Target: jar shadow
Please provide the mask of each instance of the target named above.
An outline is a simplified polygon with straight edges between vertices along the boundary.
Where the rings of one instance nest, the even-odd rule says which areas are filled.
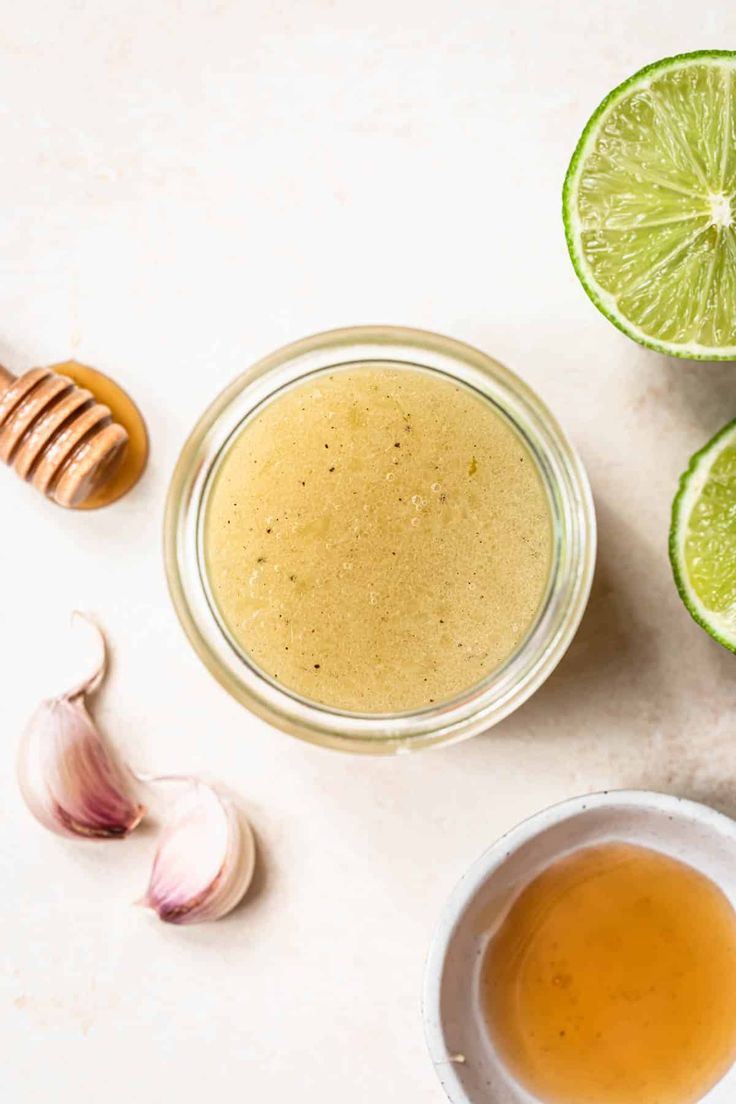
[[[539,690],[517,711],[495,728],[487,730],[482,736],[497,734],[524,736],[537,727],[548,727],[551,716],[568,719],[570,731],[578,730],[584,719],[600,715],[615,694],[631,702],[632,710],[639,714],[643,690],[651,695],[653,665],[657,662],[656,630],[637,601],[636,578],[662,569],[662,565],[638,537],[634,529],[603,502],[596,501],[599,538],[597,564],[587,608],[573,642],[558,666]]]
[[[642,367],[648,381],[635,403],[636,409],[654,405],[668,408],[679,429],[691,429],[693,434],[693,449],[699,448],[736,414],[736,361],[689,361],[649,351],[645,362],[642,356]],[[683,469],[688,457],[683,457]]]
[[[723,719],[733,695],[727,692],[733,676],[734,657],[700,632],[693,633],[692,644],[684,633],[679,656],[669,650],[669,661],[659,675],[667,697],[678,700],[678,707],[664,705],[665,731],[652,733],[648,761],[643,767],[633,766],[626,785],[687,796],[736,818],[736,761],[730,764]],[[661,411],[659,426],[666,432],[668,421],[685,442],[677,466],[677,474],[685,470],[690,457],[736,415],[736,361],[689,361],[641,349],[639,358],[644,383],[634,407],[639,410],[656,407]],[[667,632],[664,622],[660,631]]]

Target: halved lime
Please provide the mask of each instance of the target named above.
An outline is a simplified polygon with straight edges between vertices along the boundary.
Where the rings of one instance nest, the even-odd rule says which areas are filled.
[[[736,651],[736,419],[727,425],[701,450],[692,457],[688,469],[681,477],[679,489],[673,504],[670,537],[670,557],[679,593],[693,618],[717,640],[732,651]]]
[[[672,355],[697,359],[736,359],[736,52],[703,51],[669,58],[647,66],[611,92],[591,117],[575,150],[564,184],[563,210],[568,246],[575,269],[591,299],[614,324],[638,342]]]

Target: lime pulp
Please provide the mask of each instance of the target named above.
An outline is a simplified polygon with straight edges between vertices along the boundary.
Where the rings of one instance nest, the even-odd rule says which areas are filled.
[[[564,185],[563,209],[568,245],[575,269],[590,298],[615,325],[636,340],[671,355],[703,359],[736,359],[736,52],[705,51],[668,58],[644,68],[609,94],[590,119],[574,153]]]
[[[695,620],[725,647],[736,652],[736,420],[727,425],[699,452],[695,454],[680,481],[680,487],[673,506],[670,540],[670,556],[677,586],[684,603]]]

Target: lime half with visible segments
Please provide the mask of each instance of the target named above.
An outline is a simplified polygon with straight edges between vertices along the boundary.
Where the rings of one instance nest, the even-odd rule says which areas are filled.
[[[589,120],[570,163],[563,190],[563,214],[569,251],[577,273],[589,297],[612,322],[634,340],[670,355],[695,359],[736,359],[736,52],[702,51],[668,58],[646,67],[611,92]]]
[[[681,478],[679,490],[673,504],[670,538],[670,557],[678,590],[687,608],[695,620],[721,644],[732,651],[736,651],[736,419],[727,425],[701,450],[692,457],[688,468]]]

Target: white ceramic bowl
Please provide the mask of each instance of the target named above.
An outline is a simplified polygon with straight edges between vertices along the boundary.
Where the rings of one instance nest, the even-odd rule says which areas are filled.
[[[736,908],[736,821],[699,803],[647,791],[618,791],[584,796],[550,807],[512,829],[479,858],[456,887],[443,912],[426,967],[423,1009],[426,1036],[430,1056],[451,1104],[539,1104],[538,1098],[518,1084],[496,1053],[482,1019],[479,997],[480,965],[489,936],[522,888],[554,860],[582,847],[613,840],[639,844],[677,858],[696,868],[718,885]],[[708,1104],[732,1104],[736,1098],[736,1066],[701,1099]]]

